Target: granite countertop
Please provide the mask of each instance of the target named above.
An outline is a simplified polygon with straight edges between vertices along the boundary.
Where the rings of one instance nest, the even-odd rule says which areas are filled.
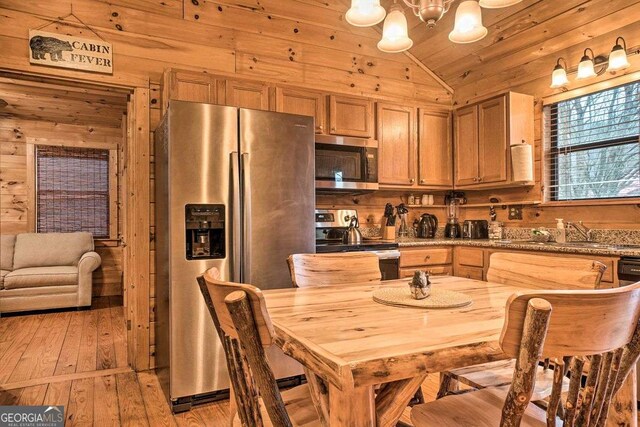
[[[400,248],[415,247],[444,246],[456,246],[479,247],[497,248],[549,252],[618,256],[636,256],[640,257],[640,246],[632,248],[628,248],[616,247],[616,245],[601,244],[602,247],[577,246],[543,243],[538,243],[526,241],[512,240],[490,240],[442,239],[399,238],[396,240]]]

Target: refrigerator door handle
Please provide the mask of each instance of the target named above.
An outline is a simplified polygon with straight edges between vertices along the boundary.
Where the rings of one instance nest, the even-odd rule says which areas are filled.
[[[242,250],[242,283],[251,283],[251,245],[249,241],[251,234],[252,236],[250,219],[252,214],[251,201],[251,187],[250,162],[249,153],[242,153],[241,157],[242,171],[242,178],[243,192],[242,196],[243,204],[243,215]]]
[[[240,162],[239,153],[234,151],[230,156],[231,174],[232,184],[230,202],[232,205],[232,239],[231,243],[233,256],[231,265],[232,281],[237,282],[241,282],[241,226],[240,185]]]

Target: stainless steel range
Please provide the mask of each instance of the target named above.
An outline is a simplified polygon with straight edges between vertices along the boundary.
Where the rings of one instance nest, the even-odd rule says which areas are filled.
[[[347,252],[364,251],[371,252],[377,255],[380,261],[380,268],[382,276],[382,280],[391,280],[399,278],[399,262],[400,254],[397,243],[365,239],[359,244],[349,244],[343,243],[343,237],[348,228],[352,218],[357,216],[357,210],[317,209],[315,213],[316,241],[316,253],[326,253]]]

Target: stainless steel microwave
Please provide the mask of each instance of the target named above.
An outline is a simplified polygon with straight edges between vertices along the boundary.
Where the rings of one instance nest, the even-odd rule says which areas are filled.
[[[315,152],[315,171],[316,189],[322,191],[372,191],[378,189],[378,142],[374,140],[357,138],[321,135],[316,135]]]

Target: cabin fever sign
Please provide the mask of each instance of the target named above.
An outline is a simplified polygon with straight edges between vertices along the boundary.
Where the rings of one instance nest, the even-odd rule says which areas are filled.
[[[74,36],[46,32],[38,30],[29,30],[30,63],[34,64],[103,73],[112,74],[113,70],[112,45],[102,40],[81,38]]]

